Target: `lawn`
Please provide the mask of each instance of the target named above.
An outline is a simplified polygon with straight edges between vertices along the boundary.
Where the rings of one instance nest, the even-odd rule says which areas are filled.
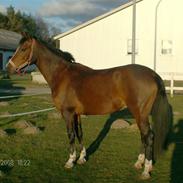
[[[2,176],[0,182],[7,183],[67,183],[106,183],[137,183],[144,182],[139,179],[140,171],[136,171],[133,167],[134,162],[136,161],[140,145],[139,130],[130,128],[122,129],[110,129],[110,124],[109,115],[101,116],[87,116],[82,118],[84,135],[84,141],[89,157],[85,165],[77,165],[71,170],[65,170],[64,165],[68,157],[68,141],[66,132],[65,123],[59,116],[55,110],[49,112],[29,115],[20,117],[0,119],[0,126],[10,134],[5,138],[1,138],[0,145],[0,169],[4,172],[4,176]],[[152,174],[152,178],[147,182],[154,183],[181,183],[183,179],[183,109],[182,105],[183,101],[183,95],[175,95],[174,98],[169,98],[174,110],[174,128],[172,132],[167,151],[162,155],[155,165]],[[50,95],[37,95],[39,96],[12,98],[6,106],[0,106],[0,115],[6,113],[10,114],[42,109],[52,107],[52,101]],[[24,135],[21,131],[14,128],[14,124],[21,120],[25,120],[42,129],[40,133],[35,135]],[[33,87],[28,77],[26,80],[14,77],[11,81],[11,88],[16,87]],[[135,121],[127,116],[123,116],[131,122]],[[6,83],[10,81],[0,81],[0,89],[2,82],[6,86]]]

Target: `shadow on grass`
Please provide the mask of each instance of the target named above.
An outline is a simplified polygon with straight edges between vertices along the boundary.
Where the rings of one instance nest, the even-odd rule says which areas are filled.
[[[39,126],[38,129],[43,132],[43,130],[44,132],[46,127],[44,126]]]
[[[98,136],[97,137],[87,149],[87,153],[86,160],[89,160],[89,157],[97,151],[97,150],[100,146],[100,145],[109,132],[112,124],[114,121],[120,118],[122,118],[128,121],[129,118],[133,118],[131,114],[128,109],[123,109],[125,110],[115,112],[111,114],[109,118],[104,125],[102,130],[100,132]]]
[[[12,135],[16,134],[16,129],[12,128],[8,128],[10,129],[5,129],[5,131],[8,135]]]
[[[0,166],[0,170],[3,174],[8,175],[11,171],[13,168],[13,166],[7,165],[2,165],[4,166]],[[7,162],[10,163],[12,162]],[[9,160],[8,159],[8,161],[9,161]]]
[[[176,125],[173,128],[171,135],[170,143],[174,143],[175,145],[173,152],[171,163],[171,179],[170,183],[182,183],[183,181],[183,119],[180,119]]]
[[[25,87],[18,86],[14,86],[14,81],[10,79],[0,79],[0,97],[4,96],[15,95],[21,95],[23,90],[25,90]],[[9,98],[7,99],[0,99],[0,103],[2,101],[9,101],[14,99],[16,98]]]

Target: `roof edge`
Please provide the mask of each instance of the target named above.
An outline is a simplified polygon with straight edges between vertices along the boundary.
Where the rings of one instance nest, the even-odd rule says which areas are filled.
[[[76,32],[76,31],[88,26],[105,18],[120,11],[129,7],[133,5],[133,1],[130,1],[106,13],[96,17],[96,18],[90,20],[75,27],[70,30],[63,33],[57,35],[52,38],[55,40],[56,40],[60,38],[64,37],[74,32]],[[144,1],[142,0],[137,0],[136,3],[137,3],[141,1]]]

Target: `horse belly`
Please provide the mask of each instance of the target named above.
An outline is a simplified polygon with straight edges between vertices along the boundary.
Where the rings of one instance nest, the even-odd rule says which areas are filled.
[[[125,106],[127,106],[126,105],[123,99],[123,93],[121,85],[121,74],[119,71],[117,72],[110,71],[105,73],[95,75],[95,76],[84,79],[80,85],[81,86],[77,91],[78,100],[80,101],[83,106],[84,112],[86,114],[96,115],[112,113],[113,112],[119,110]]]
[[[120,98],[113,98],[109,99],[109,98],[107,99],[103,98],[99,98],[95,100],[91,100],[89,103],[85,104],[84,103],[83,110],[84,108],[84,113],[90,115],[94,115],[107,114],[112,113],[121,109],[125,107],[126,105],[124,101]]]

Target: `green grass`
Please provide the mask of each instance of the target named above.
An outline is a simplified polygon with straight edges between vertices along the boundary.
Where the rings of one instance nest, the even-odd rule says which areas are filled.
[[[0,145],[0,168],[5,172],[4,176],[0,178],[0,182],[7,183],[80,183],[137,183],[146,182],[139,179],[141,171],[137,171],[132,167],[136,159],[139,151],[140,143],[139,130],[123,129],[117,129],[119,130],[110,129],[109,132],[104,135],[105,130],[103,128],[109,117],[108,115],[102,116],[93,116],[83,117],[82,119],[84,135],[84,143],[87,149],[90,147],[90,151],[93,150],[93,151],[85,165],[81,166],[77,165],[71,170],[65,170],[64,165],[68,157],[68,141],[66,131],[65,122],[60,118],[50,117],[55,111],[37,114],[14,118],[0,119],[0,125],[2,129],[14,129],[14,123],[21,119],[31,122],[39,127],[45,127],[41,133],[36,135],[23,135],[20,130],[18,130],[7,138],[1,138]],[[175,97],[169,99],[174,111],[174,130],[171,135],[168,149],[157,162],[152,173],[152,178],[147,182],[154,183],[181,183],[183,179],[183,107],[182,108],[183,99],[183,95],[175,95]],[[23,112],[42,109],[52,106],[52,100],[49,95],[38,95],[40,96],[26,97],[22,97],[9,100],[9,105],[5,107],[0,106],[0,115],[6,112],[13,113]],[[103,139],[99,145],[94,147],[91,150],[91,145],[97,138],[99,134],[102,134]],[[21,87],[21,82],[26,84],[25,81],[14,81],[14,84]],[[6,164],[2,166],[4,162]],[[30,84],[28,80],[28,85]],[[129,120],[133,122],[130,118]]]

